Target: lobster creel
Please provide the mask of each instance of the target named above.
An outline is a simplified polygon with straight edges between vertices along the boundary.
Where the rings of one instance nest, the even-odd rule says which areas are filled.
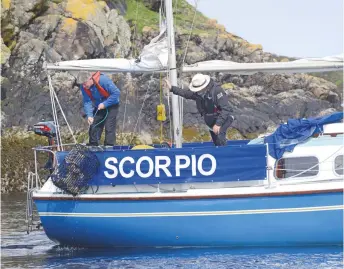
[[[71,194],[75,196],[86,191],[88,188],[88,183],[92,178],[98,171],[100,164],[96,155],[92,152],[87,149],[87,147],[79,144],[77,144],[66,156],[64,160],[58,165],[54,171],[51,176],[52,181],[54,184],[56,186],[67,193]]]

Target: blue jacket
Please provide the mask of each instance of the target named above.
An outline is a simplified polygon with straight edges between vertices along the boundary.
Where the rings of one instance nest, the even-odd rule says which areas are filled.
[[[96,86],[94,85],[91,86],[90,89],[93,99],[93,103],[91,99],[88,95],[87,95],[82,85],[80,88],[83,96],[83,98],[84,110],[88,118],[89,117],[93,117],[93,111],[95,107],[97,108],[100,103],[103,103],[106,108],[112,105],[118,104],[120,100],[120,91],[112,81],[110,78],[103,74],[101,74],[100,77],[99,81],[99,85],[107,91],[110,95],[107,99],[100,94]]]

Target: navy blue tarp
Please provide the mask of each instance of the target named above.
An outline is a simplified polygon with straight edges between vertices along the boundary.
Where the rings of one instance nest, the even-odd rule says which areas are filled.
[[[304,119],[289,119],[287,124],[283,124],[279,126],[275,132],[271,135],[265,138],[264,143],[269,143],[269,154],[276,159],[281,158],[284,152],[287,151],[291,152],[297,144],[303,142],[310,137],[315,134],[323,132],[323,125],[327,124],[332,123],[340,122],[343,118],[343,112],[337,112],[332,114],[321,117]]]
[[[168,183],[203,182],[219,182],[234,181],[261,180],[266,177],[266,156],[267,154],[265,145],[232,145],[234,146],[216,147],[190,147],[177,149],[175,148],[170,149],[162,148],[146,150],[114,150],[95,152],[100,163],[100,168],[97,174],[89,184],[96,185],[148,184]],[[58,152],[57,156],[60,164],[68,152]]]

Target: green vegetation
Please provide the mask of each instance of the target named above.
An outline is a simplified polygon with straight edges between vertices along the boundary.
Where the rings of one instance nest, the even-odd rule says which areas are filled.
[[[187,128],[183,128],[183,138],[184,142],[194,142],[198,141],[199,142],[210,141],[211,139],[210,135],[208,131],[201,130],[195,127],[185,127]]]
[[[14,26],[10,23],[10,19],[9,16],[1,20],[1,36],[5,45],[11,50],[15,47],[16,43],[14,32]]]
[[[1,158],[2,156],[1,169],[2,192],[18,192],[27,190],[26,189],[28,171],[34,172],[34,153],[32,148],[39,145],[47,145],[47,140],[34,134],[24,136],[13,134],[14,135],[2,136],[1,140],[2,146]],[[45,164],[47,160],[47,153],[40,153],[37,155],[39,166],[41,169]],[[48,171],[40,169],[40,175],[42,179],[47,175]]]
[[[194,17],[195,11],[194,7],[184,0],[175,1],[174,10],[174,22],[176,26],[176,30],[181,33],[188,34],[191,28],[193,19]],[[206,17],[200,12],[196,10],[196,15],[194,25],[193,34],[208,34],[215,33],[222,27],[217,24],[215,20],[210,20]]]
[[[336,72],[332,72],[314,73],[310,73],[310,75],[317,77],[322,78],[333,83],[337,85],[339,91],[342,92],[343,90],[343,73],[342,71],[338,71]]]
[[[155,30],[157,30],[159,26],[159,14],[153,11],[146,7],[142,1],[142,0],[129,0],[126,2],[127,6],[127,12],[125,15],[125,19],[130,22],[133,26],[133,27],[137,26],[137,33],[142,33],[142,31],[145,26],[150,27]]]
[[[126,20],[130,22],[134,28],[136,24],[138,34],[139,33],[142,33],[144,29],[148,30],[149,29],[157,30],[159,26],[159,14],[148,7],[145,4],[142,0],[126,0],[127,9],[127,13],[125,15]],[[176,31],[182,34],[188,34],[190,30],[192,23],[195,11],[194,7],[185,0],[179,0],[173,2],[174,18],[174,22],[176,29]],[[196,16],[194,24],[193,34],[206,35],[216,34],[218,33],[227,34],[224,26],[218,24],[216,20],[211,20],[206,17],[200,12],[196,11]]]

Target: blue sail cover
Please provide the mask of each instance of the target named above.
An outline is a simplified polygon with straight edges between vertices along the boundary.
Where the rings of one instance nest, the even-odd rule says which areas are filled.
[[[285,151],[291,152],[297,144],[303,142],[310,137],[315,134],[321,133],[323,130],[323,125],[333,123],[340,122],[343,118],[343,112],[337,112],[332,114],[321,117],[304,119],[289,119],[287,123],[280,125],[272,135],[268,136],[264,139],[264,143],[269,143],[269,153],[273,158],[277,159],[281,158]]]
[[[95,152],[100,163],[100,168],[98,172],[89,183],[92,185],[112,185],[135,184],[156,184],[196,182],[219,182],[234,181],[263,180],[266,176],[266,157],[267,153],[265,145],[238,145],[219,147],[211,146],[197,146],[195,142],[196,147],[176,148],[168,149],[164,148],[160,148],[145,150],[108,150]],[[68,152],[58,152],[57,156],[59,164],[64,159]]]

